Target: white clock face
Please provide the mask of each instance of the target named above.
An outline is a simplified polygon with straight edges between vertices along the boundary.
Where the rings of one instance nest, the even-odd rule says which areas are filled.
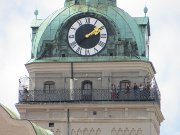
[[[90,56],[94,55],[98,53],[105,47],[107,40],[108,35],[107,32],[106,28],[102,22],[95,18],[91,17],[83,17],[74,22],[70,28],[68,34],[68,40],[69,44],[73,51],[80,55],[85,56]]]

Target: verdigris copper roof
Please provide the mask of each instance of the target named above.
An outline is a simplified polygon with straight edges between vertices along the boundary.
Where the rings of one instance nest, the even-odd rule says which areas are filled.
[[[36,133],[36,135],[54,135],[50,130],[44,129],[39,126],[35,125],[37,124],[32,123],[32,125]]]
[[[77,15],[81,13],[92,12],[100,15],[103,16],[109,20],[115,26],[116,38],[116,39],[125,40],[131,40],[137,44],[138,51],[138,55],[141,56],[145,51],[145,43],[143,35],[143,33],[139,27],[139,24],[146,24],[148,20],[148,18],[135,18],[135,19],[123,10],[115,6],[100,6],[99,8],[89,7],[85,5],[76,5],[72,4],[56,11],[43,21],[41,20],[34,20],[32,28],[33,27],[38,27],[38,29],[32,41],[32,55],[34,60],[39,58],[41,57],[44,46],[45,46],[44,41],[48,41],[55,42],[56,39],[57,41],[57,33],[62,30],[61,29],[64,24],[73,16]]]
[[[134,18],[137,23],[138,24],[143,25],[147,25],[149,22],[149,18],[147,17],[134,17]]]
[[[31,27],[35,28],[35,27],[39,28],[43,22],[45,20],[41,19],[36,19],[32,21]]]

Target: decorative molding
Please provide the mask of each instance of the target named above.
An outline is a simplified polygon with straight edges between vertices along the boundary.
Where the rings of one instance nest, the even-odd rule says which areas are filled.
[[[80,129],[75,130],[77,129],[72,129],[71,131],[71,135],[101,135],[101,129],[100,128],[96,129],[92,128],[90,129],[86,128],[82,129],[78,128]]]
[[[114,128],[111,130],[111,135],[142,135],[142,131],[141,128],[138,128],[136,131],[134,128],[130,129],[126,128],[124,130],[120,128],[117,130]]]

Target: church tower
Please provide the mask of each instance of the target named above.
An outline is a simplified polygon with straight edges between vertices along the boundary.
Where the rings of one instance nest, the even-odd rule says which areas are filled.
[[[149,60],[149,42],[150,30],[149,19],[147,16],[141,17],[132,17],[123,10],[117,7],[116,0],[66,0],[63,8],[54,12],[46,20],[35,19],[32,24],[32,43],[31,60],[25,65],[29,73],[29,81],[28,85],[23,85],[20,79],[19,97],[19,101],[16,105],[22,119],[27,119],[45,128],[52,130],[55,135],[160,135],[160,125],[164,118],[161,111],[160,102],[160,93],[155,78],[155,69],[153,65]]]

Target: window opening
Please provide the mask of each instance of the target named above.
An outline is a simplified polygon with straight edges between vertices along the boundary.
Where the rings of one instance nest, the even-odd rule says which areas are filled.
[[[122,80],[124,81],[120,81],[120,88],[121,90],[125,90],[127,87],[128,86],[130,85],[130,81],[128,80]]]
[[[51,90],[55,90],[55,82],[51,81],[48,81],[44,83],[44,90],[47,91]]]
[[[49,123],[49,127],[54,127],[54,123]]]
[[[88,80],[86,80],[82,82],[82,98],[85,100],[92,100],[92,82]]]

